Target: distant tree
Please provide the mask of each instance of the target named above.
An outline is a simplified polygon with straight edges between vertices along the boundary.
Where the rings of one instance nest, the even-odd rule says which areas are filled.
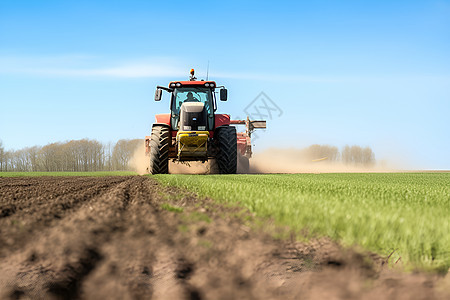
[[[367,165],[373,165],[375,162],[375,155],[370,147],[365,147],[367,148],[362,149],[362,164]]]
[[[4,166],[6,158],[5,156],[5,152],[4,150],[2,141],[0,139],[0,172],[4,170]]]
[[[12,152],[12,164],[14,168],[14,170],[22,172],[30,171],[31,169],[31,164],[28,155],[26,147],[25,149],[22,149]]]
[[[30,165],[29,167],[28,167],[30,171],[37,172],[35,171],[40,171],[39,158],[40,158],[39,155],[40,147],[36,146],[34,146],[32,147],[26,148],[24,149],[28,158],[27,160]]]
[[[3,171],[12,171],[11,164],[11,151],[4,151],[3,157]]]
[[[72,140],[60,145],[59,148],[60,158],[62,162],[62,169],[65,171],[99,171],[104,169],[104,146],[100,142],[93,140],[84,139],[82,140]]]
[[[349,147],[351,146],[346,145],[343,150],[342,153],[342,161],[347,164],[358,164],[367,166],[372,165],[375,163],[375,156],[371,148],[370,147],[362,148],[360,146],[356,146],[356,145]]]
[[[42,164],[42,171],[48,171],[46,172],[53,171],[57,171],[56,168],[56,161],[58,160],[56,151],[57,143],[51,143],[53,144],[48,144],[42,147],[39,154],[41,156]]]
[[[112,169],[112,144],[113,143],[109,142],[104,146],[104,170],[109,171],[113,170]]]
[[[142,139],[134,139],[130,140],[120,139],[116,144],[113,149],[112,156],[112,165],[114,170],[128,170],[129,168],[128,163],[137,148],[142,143]]]
[[[317,159],[325,158],[330,161],[334,161],[338,160],[339,156],[339,152],[337,147],[332,146],[328,145],[322,145],[314,144],[305,149],[305,153],[308,159],[312,160]]]
[[[342,153],[342,161],[347,164],[349,164],[353,162],[353,159],[351,153],[351,147],[347,145],[343,148]]]

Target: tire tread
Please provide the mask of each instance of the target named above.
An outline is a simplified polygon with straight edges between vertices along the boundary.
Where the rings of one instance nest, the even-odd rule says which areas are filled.
[[[153,126],[150,143],[150,163],[149,170],[151,174],[168,174],[168,160],[169,152],[170,132],[168,127],[162,126]]]
[[[236,128],[233,126],[223,126],[225,127],[218,128],[215,134],[216,138],[216,144],[218,148],[217,162],[219,173],[224,174],[236,174],[237,170],[237,143]]]

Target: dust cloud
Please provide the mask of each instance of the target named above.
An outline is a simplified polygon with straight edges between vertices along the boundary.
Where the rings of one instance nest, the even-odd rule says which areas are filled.
[[[211,169],[214,169],[214,161],[213,160],[204,163],[200,162],[175,162],[169,161],[169,173],[174,174],[206,174],[211,173]],[[149,172],[148,167],[150,163],[150,157],[145,154],[145,143],[143,140],[136,148],[128,162],[129,169],[134,171],[141,175],[148,174]]]
[[[250,161],[250,169],[246,173],[238,166],[238,173],[260,174],[269,173],[352,173],[360,172],[362,173],[377,172],[393,172],[401,170],[396,166],[388,162],[387,160],[383,160],[370,165],[346,164],[338,160],[331,160],[327,157],[315,157],[303,149],[291,148],[287,149],[271,148],[261,152],[254,153]],[[214,159],[207,162],[177,162],[169,161],[169,173],[174,174],[215,174],[219,173]],[[145,153],[144,141],[135,150],[129,161],[129,168],[141,175],[148,174],[149,158]]]
[[[258,174],[259,173],[323,173],[346,172],[350,173],[355,172],[392,172],[397,170],[388,166],[390,164],[385,161],[381,164],[376,163],[369,165],[346,164],[338,160],[331,160],[327,157],[323,157],[319,156],[315,157],[303,149],[297,149],[293,148],[287,149],[270,148],[262,152],[255,153],[250,161],[250,173]]]
[[[212,173],[211,170],[212,166],[211,162],[174,162],[170,161],[169,164],[169,173],[172,174],[207,174]]]
[[[143,139],[142,142],[138,144],[138,145],[134,151],[132,157],[129,159],[128,164],[129,168],[134,171],[138,173],[139,175],[143,175],[148,173],[148,167],[150,162],[150,158],[145,153],[145,142]]]

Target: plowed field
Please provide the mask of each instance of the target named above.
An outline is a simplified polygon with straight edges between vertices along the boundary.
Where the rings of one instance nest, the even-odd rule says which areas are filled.
[[[343,249],[328,239],[313,240],[308,243],[275,240],[270,235],[248,225],[255,219],[251,214],[237,207],[224,207],[210,199],[198,198],[192,192],[163,186],[151,178],[139,176],[111,177],[36,177],[0,178],[0,299],[27,299],[277,299],[310,298],[419,299],[446,299],[445,283],[450,279],[427,274],[406,274],[387,269],[382,258],[372,254]]]

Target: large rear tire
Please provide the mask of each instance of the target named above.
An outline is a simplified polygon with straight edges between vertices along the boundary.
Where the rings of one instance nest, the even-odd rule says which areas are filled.
[[[169,152],[170,132],[168,127],[162,126],[153,126],[150,143],[150,163],[149,170],[151,174],[168,174],[168,160]]]
[[[215,133],[215,138],[218,151],[216,160],[219,171],[219,173],[224,174],[236,174],[237,168],[237,143],[236,128],[233,126],[225,126],[217,129]]]

